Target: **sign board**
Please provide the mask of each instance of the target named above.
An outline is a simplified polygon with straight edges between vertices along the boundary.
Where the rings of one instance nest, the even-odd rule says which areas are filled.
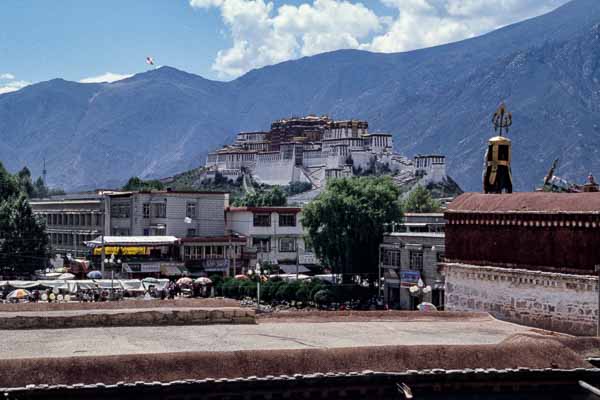
[[[202,266],[206,272],[219,272],[227,270],[229,267],[229,260],[227,259],[204,259],[206,260],[202,260]]]
[[[139,255],[149,255],[150,251],[148,247],[130,246],[105,246],[105,255],[109,255],[114,254],[115,256],[120,254],[128,256]],[[93,251],[94,256],[98,256],[102,254],[102,247],[96,247]]]
[[[305,253],[300,255],[299,256],[299,263],[302,264],[318,264],[318,261],[314,253]]]
[[[408,270],[410,271],[401,271],[400,274],[400,279],[401,287],[410,287],[416,285],[419,280],[421,276],[419,271],[412,271]]]

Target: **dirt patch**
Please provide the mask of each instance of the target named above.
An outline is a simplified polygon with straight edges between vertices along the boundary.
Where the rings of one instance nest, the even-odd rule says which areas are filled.
[[[169,381],[185,379],[228,378],[256,376],[305,374],[319,372],[346,372],[366,370],[397,372],[414,369],[517,368],[587,368],[591,367],[578,352],[554,339],[541,336],[514,343],[508,340],[498,345],[416,346],[392,346],[326,349],[275,350],[222,352],[198,352],[89,357],[0,360],[0,387],[17,387],[29,384],[54,384],[99,383],[112,384],[117,382],[154,381]],[[588,347],[599,343],[587,343],[581,347]]]
[[[172,300],[149,300],[135,299],[118,301],[104,302],[76,303],[32,303],[10,304],[0,304],[0,312],[46,311],[86,310],[111,309],[139,309],[169,307],[202,307],[209,308],[232,307],[239,307],[239,301],[231,299],[221,298],[183,298]]]

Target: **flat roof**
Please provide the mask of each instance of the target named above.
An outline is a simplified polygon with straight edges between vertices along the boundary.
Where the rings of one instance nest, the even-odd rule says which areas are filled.
[[[392,232],[392,233],[385,234],[387,235],[397,237],[420,237],[439,238],[443,238],[445,237],[445,233],[439,232]]]
[[[521,193],[502,194],[465,193],[459,196],[447,206],[446,214],[461,213],[575,213],[600,214],[600,192],[580,193],[559,193],[537,192],[519,192]]]
[[[225,210],[228,212],[273,212],[284,213],[286,212],[297,213],[301,212],[302,208],[298,207],[288,207],[283,206],[279,207],[229,207]]]
[[[104,246],[135,246],[168,245],[176,243],[179,239],[174,236],[104,236]],[[84,243],[89,247],[102,247],[102,240],[100,236],[93,240]]]
[[[405,346],[498,344],[513,334],[528,332],[531,328],[499,321],[485,314],[454,318],[448,318],[415,314],[406,317],[395,317],[390,313],[385,317],[338,319],[332,314],[326,314],[313,320],[301,318],[294,320],[262,320],[256,325],[210,325],[121,327],[21,330],[14,334],[0,336],[0,346],[3,350],[3,359],[62,357],[79,356],[77,350],[85,348],[84,356],[102,356],[132,354],[186,352],[200,351],[204,352],[256,350],[283,350],[321,348],[325,349],[401,345]],[[74,313],[86,314],[92,311],[70,311]],[[104,312],[121,312],[124,310],[108,310]],[[16,313],[1,313],[8,316]]]

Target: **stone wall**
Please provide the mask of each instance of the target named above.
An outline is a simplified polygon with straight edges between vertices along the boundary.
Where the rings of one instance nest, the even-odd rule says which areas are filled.
[[[476,266],[463,264],[446,263],[442,265],[445,278],[445,299],[446,309],[450,311],[486,311],[500,319],[545,329],[579,335],[595,335],[598,315],[598,278],[593,276],[575,275],[515,269]]]

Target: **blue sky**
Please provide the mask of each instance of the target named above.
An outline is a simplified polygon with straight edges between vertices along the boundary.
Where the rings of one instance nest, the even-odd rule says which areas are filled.
[[[233,79],[253,68],[330,50],[349,48],[388,52],[403,51],[454,41],[481,34],[501,26],[544,13],[564,4],[567,0],[243,0],[111,0],[96,1],[76,0],[47,1],[32,0],[3,0],[0,4],[0,93],[16,89],[27,84],[59,77],[70,80],[113,80],[149,69],[144,61],[146,56],[153,56],[157,65],[168,65],[213,79]]]

